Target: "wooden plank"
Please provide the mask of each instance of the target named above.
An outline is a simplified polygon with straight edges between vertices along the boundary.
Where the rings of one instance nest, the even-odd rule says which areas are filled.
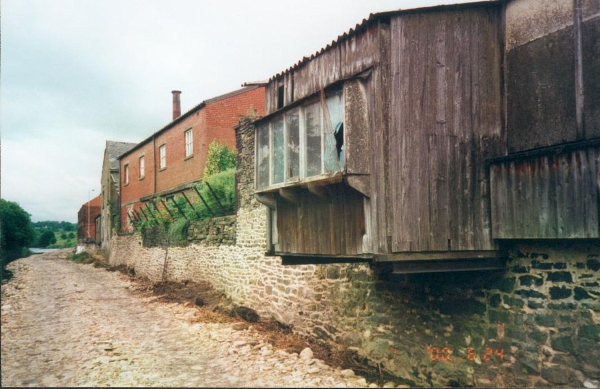
[[[408,274],[423,273],[467,271],[498,270],[502,270],[506,269],[505,263],[502,258],[486,258],[484,259],[448,261],[446,260],[428,262],[424,261],[412,262],[398,262],[393,264],[393,274]]]
[[[476,251],[470,250],[468,251],[461,251],[425,252],[427,253],[419,252],[396,253],[381,255],[374,255],[373,260],[375,262],[389,262],[412,261],[427,261],[448,260],[452,261],[456,260],[471,259],[496,258],[501,258],[505,256],[504,252],[497,250]]]

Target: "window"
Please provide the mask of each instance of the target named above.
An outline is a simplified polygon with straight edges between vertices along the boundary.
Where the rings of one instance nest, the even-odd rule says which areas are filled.
[[[279,109],[283,108],[284,104],[284,87],[283,85],[279,85],[277,90],[278,94],[277,105],[277,109]]]
[[[145,177],[145,157],[143,156],[142,155],[139,159],[139,178],[142,179]]]
[[[193,155],[193,136],[192,129],[188,129],[190,130],[185,131],[185,157],[189,157],[189,156]]]
[[[160,169],[162,169],[166,168],[166,145],[161,145],[159,148],[160,165]]]
[[[325,174],[339,172],[344,169],[343,134],[344,108],[342,91],[338,90],[324,95],[319,99],[313,99],[302,105],[259,125],[257,129],[256,146],[256,187],[259,191],[270,186],[299,181]]]
[[[269,186],[269,171],[270,173],[269,164],[269,124],[264,124],[258,127],[256,159],[257,168],[256,169],[257,173],[256,184],[258,189],[263,189]]]
[[[130,165],[126,164],[124,166],[124,183],[126,186],[129,182],[129,166]]]

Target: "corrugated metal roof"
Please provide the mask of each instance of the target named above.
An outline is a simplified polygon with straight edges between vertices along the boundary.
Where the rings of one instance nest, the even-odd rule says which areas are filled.
[[[324,52],[334,47],[352,37],[358,33],[364,30],[373,23],[381,19],[402,14],[422,12],[429,12],[434,11],[449,10],[457,8],[503,3],[511,0],[480,0],[467,3],[447,4],[401,10],[401,9],[390,11],[375,13],[371,13],[368,18],[364,19],[353,28],[339,36],[326,46],[314,53],[309,57],[304,57],[295,64],[283,71],[269,78],[269,82],[275,79],[279,78],[292,71],[298,68],[307,62],[322,54]]]
[[[139,148],[148,142],[154,137],[171,128],[193,113],[203,108],[207,105],[212,104],[243,93],[262,87],[262,85],[254,85],[245,87],[208,99],[203,101],[186,112],[180,116],[133,147],[125,152],[118,156],[118,160],[129,154],[135,150]]]

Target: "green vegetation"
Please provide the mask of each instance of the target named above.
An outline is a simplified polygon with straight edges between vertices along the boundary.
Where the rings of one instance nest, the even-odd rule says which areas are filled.
[[[84,251],[84,252],[77,254],[74,253],[69,255],[68,258],[70,260],[76,263],[83,263],[91,257],[91,255],[87,252]]]
[[[76,246],[76,236],[74,232],[77,228],[77,224],[64,221],[43,221],[39,222],[33,223],[36,232],[36,236],[32,246],[40,248],[70,248]]]
[[[234,149],[230,150],[227,146],[217,142],[218,141],[213,141],[209,146],[207,153],[207,160],[204,172],[203,182],[213,175],[231,169],[235,169],[236,165],[236,154]]]
[[[225,146],[213,141],[209,147],[207,164],[202,182],[196,185],[194,191],[188,191],[186,195],[193,205],[191,206],[183,195],[179,194],[162,198],[158,197],[153,199],[154,206],[147,203],[141,210],[136,210],[139,217],[134,223],[137,230],[144,232],[151,229],[161,228],[167,234],[167,238],[171,244],[185,243],[185,238],[191,221],[208,219],[212,217],[232,214],[235,210],[235,151],[229,149]],[[196,191],[200,193],[201,197],[197,196]]]
[[[40,235],[36,243],[37,246],[43,248],[47,247],[52,244],[56,243],[56,239],[55,234],[53,231],[49,230],[44,230]]]
[[[0,234],[2,254],[1,258],[2,280],[8,274],[5,267],[11,261],[27,255],[28,248],[35,238],[35,233],[31,222],[30,215],[20,207],[18,203],[0,199]]]
[[[49,229],[54,232],[64,231],[68,232],[72,231],[76,231],[77,227],[77,224],[64,221],[43,221],[39,222],[32,223],[35,229],[42,230]]]

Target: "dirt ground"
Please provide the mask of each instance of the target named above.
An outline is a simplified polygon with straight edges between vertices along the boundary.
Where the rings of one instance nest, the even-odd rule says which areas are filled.
[[[98,258],[90,264],[78,264],[66,259],[70,252],[66,250],[17,260],[8,266],[15,276],[7,283],[2,285],[2,386],[203,386],[299,387],[376,387],[375,383],[345,368],[352,365],[358,374],[363,367],[353,359],[357,357],[347,350],[300,338],[278,323],[267,321],[252,323],[231,315],[234,306],[223,296],[205,284],[151,283],[134,275],[127,269],[109,269]],[[385,387],[394,387],[393,382],[386,382]]]

